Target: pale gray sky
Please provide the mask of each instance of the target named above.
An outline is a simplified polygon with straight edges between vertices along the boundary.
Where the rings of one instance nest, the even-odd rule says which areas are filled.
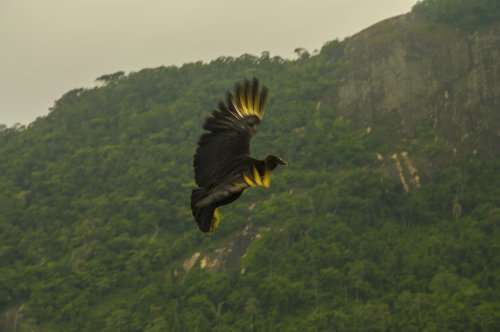
[[[257,55],[264,51],[287,58],[294,58],[294,49],[301,46],[312,52],[328,41],[349,36],[383,19],[410,11],[416,0],[170,0],[0,0],[0,123],[11,125],[15,123],[28,124],[38,117],[46,114],[55,101],[66,92],[75,88],[93,86],[96,77],[122,70],[127,72],[149,67],[176,65],[200,60],[209,61],[220,56],[238,56],[245,53]]]

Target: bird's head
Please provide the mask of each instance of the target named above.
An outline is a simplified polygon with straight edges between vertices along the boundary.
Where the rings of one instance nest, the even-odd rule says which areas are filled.
[[[281,158],[277,156],[273,155],[268,155],[265,159],[265,163],[267,167],[271,170],[274,170],[277,166],[278,165],[282,165],[287,166],[288,164],[288,162]]]

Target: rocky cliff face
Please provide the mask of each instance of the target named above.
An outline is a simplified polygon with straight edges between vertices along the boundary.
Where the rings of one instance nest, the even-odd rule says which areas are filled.
[[[448,27],[429,27],[420,22],[412,13],[383,21],[339,43],[331,59],[345,63],[340,73],[342,83],[327,99],[328,103],[361,125],[372,128],[380,117],[391,116],[396,117],[395,130],[398,138],[404,142],[415,136],[423,124],[431,124],[437,141],[455,156],[475,155],[488,158],[500,156],[500,25],[496,25],[471,33]]]

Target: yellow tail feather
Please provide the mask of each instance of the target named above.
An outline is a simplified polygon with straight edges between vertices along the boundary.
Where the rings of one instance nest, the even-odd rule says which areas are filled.
[[[210,228],[209,232],[212,233],[217,229],[219,223],[220,217],[219,219],[219,214],[218,209],[215,209],[214,214],[212,220],[212,224]]]

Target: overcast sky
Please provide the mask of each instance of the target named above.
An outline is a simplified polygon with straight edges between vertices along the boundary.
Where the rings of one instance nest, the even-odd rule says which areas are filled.
[[[127,72],[149,67],[176,65],[200,60],[209,61],[220,56],[238,56],[245,53],[260,55],[262,51],[288,58],[294,58],[294,48],[302,47],[312,52],[328,41],[349,36],[383,19],[408,12],[417,0],[173,0],[0,0],[0,123],[11,125],[15,123],[28,124],[48,112],[48,108],[67,91],[76,88],[93,86],[96,77],[122,70]]]

